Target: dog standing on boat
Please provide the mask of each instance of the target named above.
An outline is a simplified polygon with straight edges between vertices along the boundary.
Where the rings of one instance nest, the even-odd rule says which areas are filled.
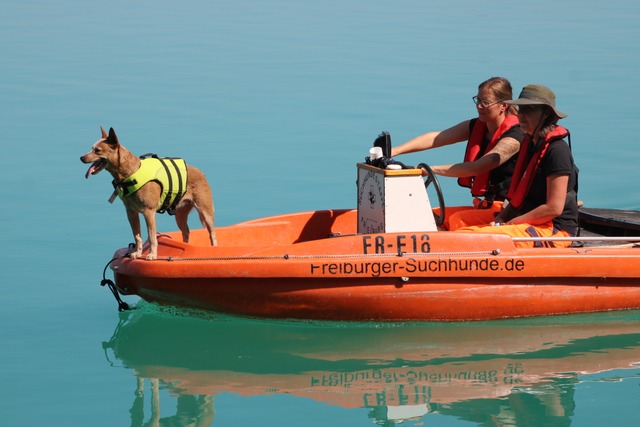
[[[110,201],[115,198],[116,192],[122,198],[135,241],[135,252],[131,254],[132,259],[141,257],[143,245],[139,215],[141,212],[146,222],[150,249],[146,259],[151,260],[156,259],[158,247],[156,228],[156,212],[164,212],[175,213],[176,221],[185,242],[189,241],[188,213],[194,208],[198,211],[201,222],[208,229],[212,246],[217,245],[214,227],[214,211],[212,193],[204,174],[198,168],[182,163],[187,175],[180,177],[186,182],[184,194],[167,195],[168,190],[157,180],[153,178],[139,186],[132,176],[141,169],[143,160],[137,157],[120,144],[112,127],[108,133],[101,127],[102,137],[93,146],[90,152],[79,158],[85,164],[92,163],[85,177],[96,174],[105,168],[114,178],[113,184],[116,190]],[[177,159],[170,159],[170,164],[175,165]]]

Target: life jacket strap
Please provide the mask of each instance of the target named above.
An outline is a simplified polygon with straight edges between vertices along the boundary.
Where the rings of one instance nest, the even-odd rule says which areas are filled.
[[[166,212],[170,215],[174,215],[177,206],[186,191],[182,184],[187,181],[183,177],[180,168],[175,161],[176,157],[159,157],[154,153],[148,153],[140,156],[141,159],[152,158],[158,159],[166,172],[167,180],[167,189],[166,196],[157,212],[162,214]],[[171,199],[174,190],[174,186],[178,185],[176,193],[180,196],[175,198],[172,204]],[[177,178],[177,183],[174,183],[173,176],[171,170],[175,171],[175,175]]]
[[[553,241],[537,241],[535,242],[534,243],[534,247],[544,247],[551,248],[556,247]],[[534,226],[529,226],[525,231],[532,237],[543,237],[538,234]],[[553,226],[551,237],[555,236],[556,234],[560,232],[561,231],[557,227]]]
[[[114,187],[116,194],[120,191],[122,191],[122,193],[123,197],[127,197],[134,192],[130,191],[131,187],[137,185],[137,180],[135,179],[131,179],[133,180],[128,180],[118,183],[114,180],[112,182],[113,187]]]
[[[161,158],[159,159],[167,174],[168,180],[168,188],[167,195],[164,200],[161,207],[157,212],[161,213],[167,212],[170,216],[175,214],[175,210],[182,197],[186,191],[183,188],[182,184],[184,180],[180,171],[180,169],[173,158]],[[171,195],[173,194],[175,185],[177,184],[177,189],[176,193],[181,197],[176,197],[171,203]],[[174,170],[177,177],[177,183],[174,184],[173,175],[170,171],[170,168]]]

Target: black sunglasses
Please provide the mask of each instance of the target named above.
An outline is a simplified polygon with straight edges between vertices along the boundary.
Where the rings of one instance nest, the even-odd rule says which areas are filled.
[[[524,114],[527,114],[541,108],[541,106],[539,105],[532,105],[526,104],[528,105],[518,105],[518,111]]]

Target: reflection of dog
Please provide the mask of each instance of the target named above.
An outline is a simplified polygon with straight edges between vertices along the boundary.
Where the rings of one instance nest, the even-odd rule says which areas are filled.
[[[134,402],[130,410],[132,426],[141,426],[158,427],[162,426],[203,427],[213,425],[215,412],[214,407],[214,397],[211,395],[198,395],[182,394],[178,385],[177,389],[172,386],[172,383],[167,383],[156,378],[149,378],[151,394],[150,401],[150,416],[148,421],[144,423],[145,413],[144,415],[145,404],[144,400],[145,378],[139,377],[138,376]],[[175,415],[161,417],[161,395],[160,397],[161,381],[163,387],[169,389],[171,397],[176,397],[177,402]]]
[[[211,190],[203,173],[196,168],[185,164],[179,159],[153,159],[141,160],[126,149],[120,144],[112,127],[108,134],[101,126],[102,138],[95,143],[90,152],[79,158],[84,163],[93,163],[86,174],[86,178],[105,169],[114,177],[114,185],[123,200],[135,240],[136,250],[130,255],[135,259],[142,255],[142,243],[139,213],[143,215],[146,221],[150,248],[147,260],[157,259],[156,211],[175,211],[176,221],[185,242],[189,241],[188,213],[195,207],[199,214],[201,222],[209,232],[211,244],[216,246],[216,238],[214,228],[214,211]],[[145,167],[145,173],[141,173],[142,162],[149,160],[155,162],[151,172]],[[155,177],[168,175],[168,181],[171,185],[163,184]],[[136,172],[136,180],[131,176]],[[167,188],[173,186],[176,190]]]

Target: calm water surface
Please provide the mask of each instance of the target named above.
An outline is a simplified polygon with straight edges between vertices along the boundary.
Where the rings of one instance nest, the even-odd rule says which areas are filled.
[[[1,280],[0,424],[4,426],[45,425],[167,425],[230,426],[331,425],[554,426],[639,425],[640,384],[640,317],[637,312],[475,324],[443,325],[426,324],[392,325],[256,321],[165,309],[145,303],[133,313],[119,314],[109,292],[99,286],[103,269],[114,250],[132,241],[122,205],[109,205],[110,178],[102,174],[84,180],[85,166],[77,160],[99,136],[99,125],[115,127],[122,143],[134,152],[184,157],[205,172],[213,186],[218,226],[262,216],[313,209],[355,206],[355,163],[363,159],[377,133],[387,129],[396,145],[428,130],[442,129],[474,115],[472,100],[479,82],[497,74],[510,78],[516,92],[527,83],[542,83],[555,89],[581,171],[580,198],[591,207],[640,208],[636,171],[640,159],[635,136],[640,90],[636,77],[640,62],[640,4],[634,1],[497,2],[351,1],[302,2],[290,0],[84,2],[76,0],[0,0],[0,99],[3,253],[0,263]],[[403,157],[405,163],[452,163],[462,158],[461,146]],[[441,180],[448,205],[468,202],[468,193],[450,180]],[[159,217],[159,229],[174,230],[173,218]]]

